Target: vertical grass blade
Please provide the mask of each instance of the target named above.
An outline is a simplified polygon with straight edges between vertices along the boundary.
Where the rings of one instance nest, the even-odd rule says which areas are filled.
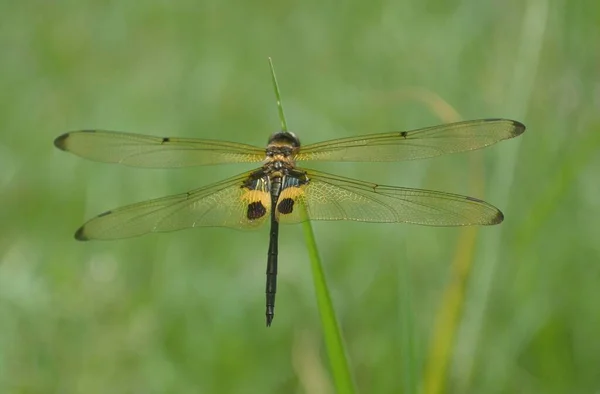
[[[273,86],[276,98],[277,107],[280,120],[281,124],[281,131],[288,131],[287,124],[281,100],[279,86],[277,80],[272,60],[270,57],[268,58],[271,72]]]
[[[417,363],[415,351],[416,345],[414,327],[414,316],[411,286],[412,286],[411,279],[410,265],[407,259],[406,244],[403,239],[401,246],[397,249],[403,251],[404,259],[398,265],[398,275],[399,279],[398,292],[398,299],[400,300],[399,311],[399,330],[401,334],[400,339],[401,364],[402,378],[404,393],[417,393],[418,381]]]
[[[475,226],[461,229],[456,251],[451,267],[451,274],[449,282],[444,290],[436,316],[423,375],[423,394],[441,394],[446,392],[446,383],[448,379],[448,371],[452,361],[456,338],[462,319],[466,301],[466,291],[468,283],[475,261],[474,257],[478,230]],[[481,154],[474,153],[470,157],[469,167],[470,191],[472,195],[483,195],[483,175],[482,170],[483,166]],[[437,104],[434,108],[445,108],[444,113],[436,111],[441,120],[447,123],[460,121],[461,117],[456,110],[435,94],[436,100],[444,105]]]
[[[517,119],[525,119],[529,109],[529,104],[535,95],[534,86],[540,67],[547,29],[550,22],[549,12],[551,8],[547,0],[530,0],[524,3],[525,10],[521,22],[521,32],[517,51],[513,54],[514,66],[511,83],[503,100],[506,104],[505,113]],[[482,238],[483,259],[487,263],[474,273],[473,285],[469,290],[469,297],[472,301],[466,313],[467,317],[461,331],[468,333],[459,338],[460,353],[464,355],[460,365],[463,377],[457,386],[457,392],[468,392],[478,367],[476,354],[480,345],[488,310],[487,305],[491,296],[495,273],[498,267],[503,246],[501,236],[493,232],[486,232]],[[491,194],[495,196],[495,203],[508,210],[511,192],[513,187],[517,166],[520,143],[514,143],[502,150],[502,165],[497,165],[489,179]],[[506,370],[495,371],[495,380],[509,379]],[[495,361],[497,365],[510,365],[510,358]],[[511,352],[504,351],[501,357],[506,357]]]
[[[320,314],[324,335],[324,340],[329,360],[330,367],[337,394],[355,393],[354,384],[350,372],[349,366],[338,323],[336,318],[319,255],[310,220],[303,221],[303,229],[311,263],[311,267],[318,307]],[[273,85],[276,97],[282,131],[288,131],[275,72],[271,57],[269,61]]]
[[[457,332],[461,322],[466,298],[466,289],[474,261],[474,253],[478,228],[467,228],[462,230],[452,266],[451,281],[444,291],[433,329],[433,333],[424,374],[424,383],[423,394],[440,394],[446,392],[446,384],[449,366],[452,360]]]

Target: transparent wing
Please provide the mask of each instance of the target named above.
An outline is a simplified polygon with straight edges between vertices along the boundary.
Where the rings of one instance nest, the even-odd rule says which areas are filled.
[[[310,170],[306,172],[310,182],[299,187],[290,187],[283,190],[279,199],[276,213],[281,223],[296,223],[305,220],[301,207],[305,207],[309,220],[349,220],[367,222],[400,222],[424,225],[441,226],[493,225],[502,222],[503,214],[495,207],[483,201],[471,197],[435,191],[379,185]]]
[[[137,167],[156,168],[169,168],[227,163],[260,162],[265,158],[265,150],[251,145],[230,142],[196,139],[159,137],[120,132],[96,130],[72,131],[62,135],[55,139],[54,143],[59,149],[73,153],[81,157],[101,162],[116,163]]]
[[[131,237],[153,232],[165,232],[196,227],[226,227],[244,229],[256,227],[262,224],[270,211],[270,199],[268,191],[250,190],[244,186],[251,172],[244,174],[186,193],[155,199],[126,206],[105,212],[97,216],[86,223],[76,232],[75,237],[79,240],[104,239],[115,239]]]
[[[513,120],[497,119],[486,119],[482,120],[474,120],[442,125],[410,131],[386,133],[339,139],[308,145],[301,148],[299,154],[294,158],[298,161],[312,160],[317,161],[362,161],[375,162],[400,161],[432,157],[445,154],[467,151],[478,149],[491,145],[503,140],[515,137],[523,133],[525,129],[524,125]]]

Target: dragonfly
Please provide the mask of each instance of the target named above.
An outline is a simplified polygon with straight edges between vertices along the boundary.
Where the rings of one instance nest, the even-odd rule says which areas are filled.
[[[240,143],[205,139],[161,137],[103,130],[84,130],[69,132],[56,138],[54,144],[57,148],[94,161],[146,168],[173,168],[231,163],[261,163],[260,167],[222,181],[187,192],[141,202],[104,212],[89,220],[75,232],[75,238],[81,241],[119,239],[138,236],[149,233],[166,232],[195,227],[225,227],[239,229],[254,229],[268,221],[270,226],[266,276],[266,325],[270,326],[274,317],[277,282],[279,225],[314,220],[334,221],[343,220],[386,223],[407,223],[431,226],[497,225],[503,221],[504,215],[498,208],[477,198],[437,191],[383,185],[347,178],[297,166],[298,162],[321,161],[360,162],[391,162],[426,158],[478,149],[521,135],[526,127],[518,121],[506,119],[480,119],[447,124],[407,131],[392,132],[337,139],[302,146],[298,137],[290,131],[279,131],[271,135],[265,148]]]

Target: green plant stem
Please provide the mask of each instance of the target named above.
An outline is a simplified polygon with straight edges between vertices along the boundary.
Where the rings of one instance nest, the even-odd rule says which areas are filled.
[[[303,207],[303,213],[305,220],[303,222],[303,230],[309,254],[313,279],[315,286],[315,292],[323,330],[325,343],[335,387],[338,394],[350,394],[355,392],[353,380],[351,376],[348,362],[341,334],[327,285],[323,269],[311,224],[307,217],[307,213],[303,204],[297,204]],[[269,58],[272,80],[277,102],[282,131],[287,131],[287,125],[281,101],[280,93],[273,64],[271,58]]]

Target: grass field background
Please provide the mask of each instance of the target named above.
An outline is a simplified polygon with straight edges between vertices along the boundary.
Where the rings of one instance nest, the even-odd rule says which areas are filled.
[[[429,188],[480,197],[502,209],[507,219],[499,226],[478,229],[432,228],[404,225],[319,222],[313,225],[358,393],[600,393],[600,248],[598,219],[600,215],[600,6],[592,2],[557,0],[495,1],[463,0],[316,2],[172,2],[38,1],[0,2],[0,393],[334,393],[301,226],[281,228],[279,284],[274,327],[264,327],[264,290],[268,228],[252,232],[205,228],[112,242],[76,243],[72,233],[89,217],[117,206],[190,190],[250,169],[244,165],[166,170],[146,170],[89,162],[55,149],[51,141],[66,130],[98,128],[148,134],[231,140],[262,146],[279,125],[267,60],[274,59],[289,127],[306,143],[361,134],[418,128],[460,119],[499,117],[517,119],[528,126],[523,136],[481,151],[416,162],[315,164],[316,169],[384,184]]]

